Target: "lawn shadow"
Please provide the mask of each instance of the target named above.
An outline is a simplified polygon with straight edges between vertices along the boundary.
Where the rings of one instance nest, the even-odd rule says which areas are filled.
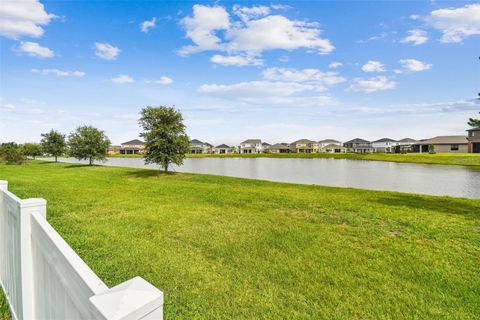
[[[370,200],[371,202],[375,202],[384,205],[398,207],[406,207],[414,209],[419,209],[432,210],[449,214],[462,215],[469,219],[480,220],[480,200],[474,200],[457,198],[447,197],[423,197],[419,195],[411,195],[393,194],[395,195],[383,196]]]
[[[88,167],[98,167],[101,165],[92,165],[77,163],[79,164],[70,164],[63,167],[66,168],[71,168]]]
[[[150,169],[152,170],[146,169],[140,169],[136,170],[132,170],[126,173],[129,177],[142,178],[155,177],[176,175],[178,173],[176,172],[168,171],[166,172],[162,170],[158,170]]]

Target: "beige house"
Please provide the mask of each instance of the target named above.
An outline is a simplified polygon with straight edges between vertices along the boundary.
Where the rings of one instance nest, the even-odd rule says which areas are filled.
[[[433,138],[419,141],[418,143],[412,146],[413,152],[426,153],[430,152],[430,146],[433,146],[433,151],[437,153],[468,153],[468,148],[469,142],[466,136],[438,136]]]
[[[213,150],[215,154],[227,154],[232,153],[232,148],[229,146],[225,144],[220,144],[222,145],[215,146]]]
[[[290,150],[291,152],[300,153],[315,153],[319,151],[319,146],[318,142],[306,139],[300,139],[290,144]]]
[[[142,154],[144,151],[145,146],[145,142],[142,141],[137,139],[135,139],[130,141],[122,143],[120,147],[119,152],[121,154]]]
[[[121,146],[114,145],[110,145],[107,150],[107,154],[112,155],[121,153],[120,152],[120,150]]]
[[[474,129],[467,130],[468,134],[467,141],[468,139],[468,152],[473,153],[480,153],[480,128],[472,128]]]
[[[269,152],[272,153],[288,153],[290,152],[290,148],[288,144],[284,143],[278,143],[271,146],[270,145]]]
[[[332,139],[324,139],[326,140],[322,140],[318,141],[319,147],[319,149],[321,149],[329,145],[336,145],[340,146],[343,144],[340,141]]]
[[[206,142],[203,142],[199,140],[195,139],[194,139],[190,141],[190,153],[193,154],[205,154],[212,153],[212,145]]]
[[[344,153],[346,152],[346,148],[344,146],[336,144],[329,144],[325,146],[324,146],[319,149],[320,152],[325,153]]]

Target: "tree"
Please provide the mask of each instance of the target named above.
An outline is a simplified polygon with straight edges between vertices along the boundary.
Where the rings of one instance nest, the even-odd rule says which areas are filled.
[[[42,155],[42,148],[40,144],[36,143],[26,143],[22,146],[24,154],[27,156],[33,157],[34,160],[36,156],[38,156]]]
[[[80,160],[87,159],[89,160],[89,165],[93,165],[93,160],[104,160],[107,154],[107,150],[110,144],[110,141],[103,131],[97,129],[91,126],[80,126],[75,131],[70,134],[68,139],[69,155]]]
[[[55,157],[55,162],[57,162],[57,158],[65,153],[67,144],[66,145],[65,136],[59,132],[52,130],[48,133],[41,134],[42,138],[41,141],[41,145],[44,152],[50,155]]]
[[[3,143],[0,147],[0,159],[2,159],[8,164],[21,164],[25,162],[25,155],[22,148],[20,146],[13,142],[8,142],[10,143]]]
[[[171,163],[178,165],[182,164],[190,145],[190,140],[186,133],[181,112],[176,110],[172,107],[161,106],[157,107],[148,106],[142,109],[139,123],[144,131],[140,134],[145,140],[145,151],[144,155],[145,163],[152,163],[159,164],[167,172]]]
[[[478,119],[470,118],[468,122],[468,125],[474,128],[480,128],[480,119]]]

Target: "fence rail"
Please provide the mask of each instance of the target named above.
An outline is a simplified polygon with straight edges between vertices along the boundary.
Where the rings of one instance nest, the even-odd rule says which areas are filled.
[[[46,201],[42,199],[28,199],[22,200],[9,191],[7,181],[0,181],[0,285],[6,297],[14,320],[28,320],[32,319],[47,320],[91,319],[112,320],[163,319],[163,293],[158,289],[140,277],[136,277],[110,289],[103,282],[85,263],[46,220]]]

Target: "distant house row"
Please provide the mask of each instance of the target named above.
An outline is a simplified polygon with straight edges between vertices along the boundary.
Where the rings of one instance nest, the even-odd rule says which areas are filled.
[[[433,151],[439,153],[480,153],[480,128],[467,130],[468,136],[438,136],[433,138],[418,140],[407,138],[396,140],[388,138],[384,138],[373,141],[357,138],[344,142],[333,139],[328,139],[317,141],[306,139],[302,139],[289,143],[280,143],[270,144],[259,139],[248,139],[242,142],[237,146],[231,146],[224,144],[213,146],[212,144],[195,139],[190,141],[190,154],[220,154],[239,153],[243,154],[266,153],[339,153],[347,152],[360,153],[427,153]],[[109,153],[130,154],[136,154],[143,153],[145,143],[137,139],[120,144],[120,146],[110,146]]]

